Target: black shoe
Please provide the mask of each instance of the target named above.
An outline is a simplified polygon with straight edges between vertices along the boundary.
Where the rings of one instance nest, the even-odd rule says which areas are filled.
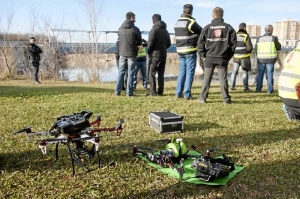
[[[121,96],[121,93],[116,93],[116,96]]]
[[[222,103],[225,105],[228,104],[234,104],[236,102],[231,100],[230,100]]]
[[[248,88],[243,90],[245,91],[243,92],[252,92],[252,90]]]

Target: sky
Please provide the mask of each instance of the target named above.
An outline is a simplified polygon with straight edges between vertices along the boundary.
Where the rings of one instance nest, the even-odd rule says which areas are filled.
[[[194,6],[193,16],[199,25],[203,27],[212,21],[211,13],[214,7],[220,7],[224,9],[224,21],[232,25],[233,28],[237,29],[238,25],[242,22],[249,24],[261,25],[262,33],[265,26],[275,22],[282,21],[289,18],[296,21],[300,21],[300,16],[299,12],[300,4],[300,0],[208,0],[104,0],[100,0],[101,4],[99,17],[97,25],[97,30],[102,31],[116,31],[124,21],[126,13],[130,11],[136,13],[136,21],[135,25],[142,31],[149,31],[153,26],[151,18],[153,14],[161,14],[163,22],[166,22],[168,31],[173,33],[175,23],[182,13],[183,4],[189,3]],[[49,34],[48,29],[67,29],[87,31],[92,29],[89,22],[87,9],[84,5],[84,2],[92,0],[0,0],[0,32],[23,33],[30,33],[33,35],[40,33]],[[69,33],[65,32],[56,32],[50,34],[54,34],[61,40],[76,42],[80,40],[85,41],[89,40],[86,32]],[[100,33],[99,38],[99,42],[115,42],[117,36],[113,33],[109,34]],[[147,40],[148,35],[142,35],[143,38]],[[8,28],[8,24],[12,25]]]

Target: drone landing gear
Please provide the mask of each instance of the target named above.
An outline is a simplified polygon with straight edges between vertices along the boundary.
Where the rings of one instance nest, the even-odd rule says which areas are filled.
[[[95,145],[94,143],[90,150],[83,146],[83,143],[80,141],[76,141],[78,142],[75,142],[76,147],[72,150],[72,146],[71,148],[69,141],[68,143],[64,143],[66,146],[68,150],[70,158],[72,165],[72,174],[75,175],[75,163],[79,165],[81,167],[87,172],[89,172],[93,170],[94,169],[90,169],[86,164],[84,164],[82,160],[85,158],[89,159],[96,158],[97,158],[98,162],[98,168],[100,168],[101,161],[100,158],[99,152],[95,150]],[[55,161],[58,161],[58,147],[59,143],[56,143],[56,150],[55,155],[56,153],[56,157]]]

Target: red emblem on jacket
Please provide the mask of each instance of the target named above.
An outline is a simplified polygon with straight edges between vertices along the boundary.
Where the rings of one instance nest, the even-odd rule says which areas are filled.
[[[214,37],[219,38],[221,35],[222,31],[220,29],[216,29],[215,31],[214,29]]]

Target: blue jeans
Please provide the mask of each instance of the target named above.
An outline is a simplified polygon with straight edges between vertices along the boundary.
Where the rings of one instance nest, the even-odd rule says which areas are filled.
[[[267,84],[268,88],[267,92],[270,94],[273,93],[274,89],[273,88],[274,81],[273,77],[274,71],[274,64],[270,64],[258,63],[258,75],[256,88],[256,92],[261,92],[263,84],[263,77],[265,73],[265,70],[267,70]]]
[[[236,77],[239,71],[239,68],[241,64],[239,63],[235,63],[234,61],[234,66],[231,76],[231,88],[234,89],[235,87],[236,81]],[[248,71],[243,70],[243,80],[244,90],[247,89],[245,90],[249,89],[248,84],[249,74],[248,76]]]
[[[192,97],[191,90],[194,78],[195,71],[196,65],[197,55],[196,53],[192,53],[192,54],[183,55],[179,55],[180,62],[180,66],[177,83],[175,94],[177,98],[178,97],[190,98]]]
[[[128,65],[128,75],[127,80],[126,95],[131,96],[133,95],[133,89],[134,71],[134,67],[136,59],[136,57],[128,57],[120,56],[119,63],[119,71],[116,84],[115,90],[115,94],[120,94],[122,89],[122,87],[124,80],[125,71]]]
[[[134,81],[134,88],[136,88],[137,82],[137,78],[139,70],[141,70],[142,75],[142,79],[143,87],[146,88],[147,88],[147,77],[146,60],[142,60],[140,61],[136,61],[135,66]]]

